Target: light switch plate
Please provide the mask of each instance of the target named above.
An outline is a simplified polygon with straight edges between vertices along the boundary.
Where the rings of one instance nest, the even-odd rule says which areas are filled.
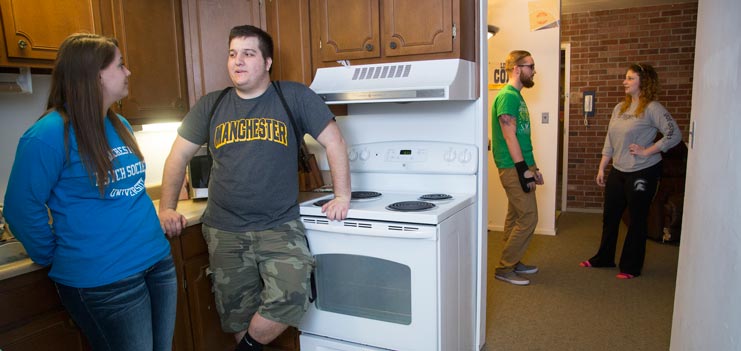
[[[542,124],[548,124],[549,122],[549,113],[547,112],[543,112],[542,115]]]

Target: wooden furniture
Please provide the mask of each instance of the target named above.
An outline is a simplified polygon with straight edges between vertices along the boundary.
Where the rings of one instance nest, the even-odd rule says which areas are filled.
[[[185,24],[184,39],[186,58],[189,102],[191,106],[201,97],[212,91],[220,90],[232,85],[227,69],[229,42],[228,38],[230,30],[235,26],[249,24],[259,27],[264,28],[264,18],[263,11],[258,0],[184,0],[183,5],[182,17]]]
[[[337,60],[350,60],[355,64],[361,64],[436,59],[459,58],[475,61],[475,2],[462,0],[360,0],[354,1],[332,0],[310,0],[313,62],[313,67],[317,68],[337,65]]]
[[[274,51],[271,78],[275,80],[286,80],[299,82],[310,86],[313,75],[311,63],[310,38],[309,3],[307,0],[282,0],[280,1],[269,1],[265,4],[266,8],[266,30],[274,40]]]
[[[119,112],[133,124],[139,124],[169,121],[179,121],[189,110],[187,99],[187,85],[183,38],[183,29],[180,0],[109,0],[103,3],[103,12],[113,16],[104,18],[105,33],[118,39],[124,63],[132,73],[129,79],[129,95],[118,103]]]
[[[133,124],[180,120],[188,111],[182,15],[180,0],[76,0],[51,2],[39,0],[0,0],[3,28],[3,34],[0,38],[0,66],[21,67],[52,68],[61,42],[69,35],[76,32],[96,33],[117,38],[126,65],[132,72],[129,82],[129,95],[117,104],[116,109]]]
[[[178,303],[174,350],[232,350],[235,344],[232,334],[224,333],[221,329],[218,314],[215,307],[214,296],[211,289],[211,282],[207,271],[209,263],[207,246],[201,233],[201,224],[187,227],[181,236],[170,240],[177,273],[180,281],[178,292]],[[299,350],[298,331],[294,328],[289,328],[271,344],[266,346],[266,350],[285,351]]]
[[[100,0],[74,0],[64,1],[22,0],[0,0],[0,14],[2,22],[2,35],[0,35],[0,66],[15,67],[23,66],[41,68],[51,68],[57,55],[58,47],[68,35],[77,32],[102,33],[101,13],[99,4]]]
[[[0,281],[0,301],[3,310],[0,314],[0,350],[7,351],[18,351],[89,350],[86,340],[64,309],[51,280],[47,277],[48,269],[42,269]]]
[[[647,221],[647,238],[664,243],[679,242],[681,235],[681,231],[688,152],[688,148],[683,141],[672,148],[662,153],[662,167],[661,178],[650,206]],[[626,225],[630,225],[630,215],[627,207],[623,213],[622,220]],[[655,141],[661,139],[659,134]]]

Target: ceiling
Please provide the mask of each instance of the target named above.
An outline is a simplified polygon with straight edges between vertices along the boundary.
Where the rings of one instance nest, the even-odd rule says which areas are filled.
[[[679,3],[693,2],[697,0],[561,0],[562,14],[577,13],[595,11],[626,8],[641,7]]]

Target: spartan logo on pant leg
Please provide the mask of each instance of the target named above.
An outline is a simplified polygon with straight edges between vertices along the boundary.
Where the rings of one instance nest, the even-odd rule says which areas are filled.
[[[644,179],[638,179],[634,181],[633,188],[634,191],[642,191],[640,192],[646,191],[647,181]]]

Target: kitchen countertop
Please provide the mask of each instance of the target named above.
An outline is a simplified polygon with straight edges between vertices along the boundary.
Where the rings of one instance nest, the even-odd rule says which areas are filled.
[[[187,220],[187,226],[197,225],[201,223],[201,217],[206,206],[207,200],[180,200],[178,203],[178,212],[185,216]],[[0,266],[0,280],[6,279],[27,273],[47,268],[33,263],[31,259],[27,258]],[[330,194],[325,192],[301,192],[298,199],[299,203]],[[159,200],[154,200],[153,203],[156,210],[158,210]]]
[[[207,203],[207,199],[189,200],[182,200],[178,201],[177,211],[184,216],[187,220],[187,226],[193,226],[191,225],[201,224],[201,217],[205,209]],[[156,211],[159,212],[159,200],[154,200],[153,203]]]
[[[27,273],[46,268],[46,267],[33,263],[29,257],[24,259],[8,263],[0,266],[0,280],[2,280],[10,278]]]

